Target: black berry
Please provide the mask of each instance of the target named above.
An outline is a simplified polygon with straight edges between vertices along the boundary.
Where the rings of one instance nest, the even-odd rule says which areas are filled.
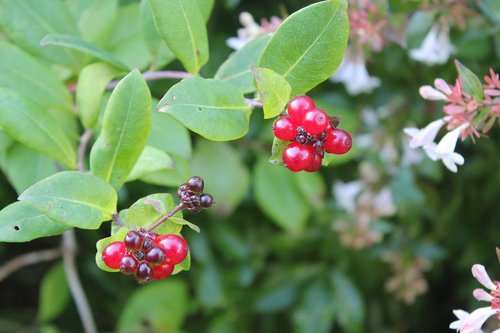
[[[131,231],[126,234],[126,235],[124,239],[125,246],[126,246],[128,250],[135,251],[142,249],[143,237],[139,232],[135,231]]]
[[[156,246],[148,250],[145,256],[145,259],[150,265],[155,266],[162,264],[165,260],[166,259],[166,255],[164,251],[160,248]]]
[[[204,187],[204,183],[203,179],[197,176],[192,176],[194,177],[189,178],[187,182],[186,183],[186,187],[187,189],[196,193],[200,193],[203,191]]]
[[[138,262],[133,255],[125,255],[122,259],[120,265],[120,270],[123,274],[127,275],[131,275],[135,273],[136,270],[138,265]]]
[[[136,280],[141,284],[144,284],[148,282],[152,279],[152,274],[153,270],[151,266],[150,266],[145,262],[140,262],[138,266],[137,265],[137,270],[135,276]]]
[[[215,202],[213,198],[210,194],[209,194],[204,193],[200,195],[200,206],[204,208],[208,208],[212,206]]]

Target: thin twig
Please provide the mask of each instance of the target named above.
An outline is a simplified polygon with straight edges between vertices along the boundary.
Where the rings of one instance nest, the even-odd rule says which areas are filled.
[[[123,221],[121,219],[117,213],[113,213],[115,214],[112,214],[112,218],[114,222],[118,225],[122,227],[125,225]]]
[[[156,71],[152,72],[146,72],[142,73],[143,76],[146,81],[150,81],[164,79],[181,79],[193,76],[192,74],[186,72],[178,71]],[[116,86],[120,81],[121,80],[113,80],[108,84],[106,88],[109,90],[115,88]]]
[[[263,103],[259,101],[257,101],[253,99],[245,98],[245,103],[249,105],[253,108],[261,108],[263,107]]]
[[[43,261],[50,261],[60,257],[62,253],[59,247],[54,249],[49,249],[37,251],[32,252],[21,255],[12,259],[4,264],[0,268],[0,282],[6,278],[11,274],[16,271],[24,267],[29,265],[36,264]]]
[[[164,216],[157,220],[148,230],[148,231],[152,231],[153,230],[166,221],[176,213],[184,208],[184,203],[181,202],[180,204],[176,206],[173,210],[169,212]]]
[[[95,322],[88,302],[78,275],[75,259],[77,247],[74,229],[72,229],[65,232],[62,237],[63,259],[64,267],[70,290],[80,316],[85,333],[97,333]]]
[[[92,136],[92,131],[88,129],[86,129],[80,138],[79,147],[78,146],[77,166],[78,170],[83,172],[85,169],[84,163],[86,150],[89,142]]]

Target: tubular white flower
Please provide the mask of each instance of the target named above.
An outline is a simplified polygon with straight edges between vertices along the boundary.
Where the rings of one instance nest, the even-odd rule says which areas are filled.
[[[348,50],[345,54],[341,64],[335,73],[329,78],[333,82],[340,82],[344,84],[348,93],[351,95],[357,95],[361,93],[368,93],[380,85],[381,82],[379,78],[370,76],[367,70],[365,60],[362,52],[357,52],[355,53]]]
[[[455,172],[458,170],[457,165],[463,165],[465,161],[462,155],[458,153],[454,152],[456,145],[458,139],[461,132],[470,124],[465,123],[460,126],[445,135],[438,144],[432,143],[424,146],[424,149],[429,157],[433,160],[436,161],[440,159],[443,163],[450,171]]]
[[[333,191],[338,203],[342,208],[351,213],[355,211],[356,207],[356,198],[363,188],[363,184],[362,181],[355,181],[344,183],[340,181],[336,181],[333,187]]]
[[[472,275],[485,287],[491,290],[495,290],[496,286],[492,281],[489,276],[484,266],[479,264],[476,264],[472,266]]]
[[[419,147],[423,147],[432,143],[433,142],[442,126],[447,122],[442,118],[432,122],[422,129],[414,128],[405,128],[404,133],[410,136],[410,140],[409,145],[412,150]]]
[[[419,92],[422,97],[423,98],[427,100],[445,100],[447,99],[446,95],[430,86],[431,85],[424,85],[419,88]]]
[[[481,328],[485,321],[492,316],[496,314],[496,310],[495,310],[490,307],[483,307],[475,310],[462,320],[461,319],[461,324],[459,328],[460,333],[471,333],[482,332]]]
[[[436,78],[434,82],[434,86],[440,91],[447,95],[451,94],[452,92],[452,91],[449,86],[443,79],[439,78]]]
[[[480,288],[478,288],[473,291],[473,295],[476,299],[480,301],[484,301],[491,302],[494,298],[493,296],[484,290]]]
[[[449,26],[446,24],[435,23],[431,28],[419,48],[410,50],[410,57],[415,60],[429,65],[444,64],[455,50],[455,48],[451,43],[449,37]]]

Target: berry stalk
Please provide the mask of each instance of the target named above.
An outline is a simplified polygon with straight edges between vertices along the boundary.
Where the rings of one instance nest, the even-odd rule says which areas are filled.
[[[171,217],[184,208],[185,208],[185,204],[182,202],[178,205],[172,210],[165,215],[160,218],[155,222],[153,224],[149,229],[146,230],[151,231],[152,231],[163,223],[165,222]]]

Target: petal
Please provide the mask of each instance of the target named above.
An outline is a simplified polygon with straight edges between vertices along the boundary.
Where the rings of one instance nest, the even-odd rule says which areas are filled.
[[[483,289],[479,288],[478,288],[473,291],[473,295],[476,299],[480,301],[485,301],[490,302],[495,298]]]
[[[465,123],[451,131],[446,134],[445,135],[440,141],[437,146],[436,150],[441,154],[450,154],[455,151],[456,143],[462,131],[465,128],[470,125],[467,123]]]
[[[460,154],[455,152],[451,154],[450,157],[453,162],[458,165],[463,165],[465,161],[464,157]]]
[[[430,123],[418,133],[410,140],[410,148],[414,149],[418,147],[424,146],[433,142],[442,126],[445,124],[445,119],[441,118]]]
[[[427,100],[446,100],[447,98],[443,93],[439,91],[428,85],[424,85],[426,86],[422,86],[419,88],[419,92],[422,97]]]
[[[420,130],[417,128],[405,128],[404,127],[403,132],[406,134],[411,137],[415,137],[413,136],[417,135]]]
[[[486,271],[484,266],[479,264],[476,264],[472,266],[472,275],[485,287],[491,290],[495,290],[496,289],[496,285],[492,282],[489,276]]]
[[[435,78],[434,84],[436,88],[445,94],[448,95],[452,93],[452,91],[449,87],[449,86],[443,79],[439,78],[437,78],[436,80]]]
[[[443,163],[446,167],[448,169],[452,172],[456,173],[458,170],[457,166],[453,161],[449,155],[446,155],[442,156],[442,161]]]
[[[496,310],[494,310],[490,307],[482,307],[484,308],[479,308],[473,311],[467,318],[463,320],[462,324],[459,329],[461,333],[471,333],[479,331],[486,320],[491,316],[496,314]]]
[[[426,153],[431,160],[435,161],[439,159],[440,159],[440,155],[437,153],[436,149],[437,145],[435,143],[431,143],[431,144],[426,145],[423,147]]]
[[[235,50],[238,50],[242,48],[246,43],[246,41],[240,39],[235,37],[231,37],[226,40],[226,45],[231,48]]]
[[[464,319],[469,316],[469,313],[463,310],[459,309],[457,310],[453,310],[454,315],[459,319]]]

